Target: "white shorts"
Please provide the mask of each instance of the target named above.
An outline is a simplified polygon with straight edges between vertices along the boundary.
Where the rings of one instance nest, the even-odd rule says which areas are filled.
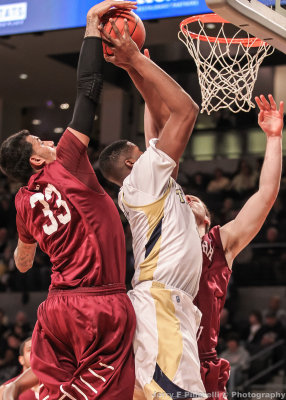
[[[137,285],[134,290],[128,293],[136,313],[136,329],[134,341],[136,384],[135,389],[136,397],[151,400],[155,398],[164,399],[176,399],[203,398],[207,397],[200,375],[200,365],[196,337],[200,322],[201,314],[198,308],[194,306],[192,297],[178,289],[168,287],[161,283],[153,281],[146,281]],[[143,390],[144,396],[139,395]]]

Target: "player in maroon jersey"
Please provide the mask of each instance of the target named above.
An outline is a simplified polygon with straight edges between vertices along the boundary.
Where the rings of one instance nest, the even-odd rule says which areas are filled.
[[[8,175],[28,185],[20,189],[15,200],[17,212],[18,245],[15,251],[16,266],[23,273],[32,267],[37,244],[48,254],[53,265],[51,283],[47,300],[39,306],[37,323],[33,332],[31,360],[32,369],[43,385],[40,394],[40,399],[103,399],[114,400],[132,398],[134,386],[134,361],[132,343],[135,326],[135,315],[125,289],[125,239],[120,217],[113,202],[100,185],[88,159],[87,150],[96,108],[102,87],[103,52],[99,28],[100,17],[112,7],[119,7],[129,10],[136,7],[134,2],[107,0],[89,9],[87,16],[86,34],[81,50],[77,74],[77,97],[72,121],[55,149],[53,142],[43,141],[26,131],[22,131],[8,138],[1,146],[1,168]]]
[[[22,372],[27,371],[30,366],[31,341],[31,337],[29,337],[21,344],[19,352],[19,362],[22,366]],[[39,384],[36,384],[35,386],[29,389],[23,393],[17,398],[20,400],[34,400],[38,398],[39,388]],[[5,388],[8,385],[15,381],[18,377],[18,376],[9,380],[0,386],[0,400],[2,400],[2,395]]]
[[[269,103],[264,96],[255,99],[260,110],[258,121],[260,126],[265,133],[267,141],[264,161],[260,176],[259,189],[246,203],[238,214],[235,219],[222,226],[214,226],[209,232],[210,220],[210,215],[204,203],[195,196],[187,195],[186,198],[195,215],[200,235],[202,239],[203,266],[199,290],[194,302],[201,311],[202,315],[200,330],[198,334],[198,345],[201,364],[201,373],[206,391],[212,399],[221,399],[226,398],[226,384],[229,378],[230,366],[228,361],[217,357],[216,349],[220,326],[220,314],[225,302],[228,283],[231,275],[233,260],[248,244],[258,233],[275,201],[279,190],[281,173],[282,157],[283,102],[278,111],[272,96],[269,94]]]

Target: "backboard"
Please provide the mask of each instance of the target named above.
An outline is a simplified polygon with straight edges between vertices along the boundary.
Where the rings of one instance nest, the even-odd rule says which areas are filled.
[[[233,24],[241,28],[251,34],[265,41],[286,54],[286,0],[206,0],[207,6],[217,14]]]

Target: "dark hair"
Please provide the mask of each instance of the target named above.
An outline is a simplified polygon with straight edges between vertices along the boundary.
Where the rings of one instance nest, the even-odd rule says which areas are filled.
[[[258,310],[254,310],[250,312],[249,316],[253,315],[254,316],[256,317],[257,321],[261,324],[263,320],[261,312]]]
[[[31,341],[32,337],[29,337],[23,341],[20,346],[19,351],[19,355],[22,356],[24,355],[24,350],[25,344],[29,341]]]
[[[17,181],[23,184],[27,183],[30,177],[34,172],[30,164],[29,160],[31,155],[33,151],[32,144],[26,141],[26,137],[30,135],[29,131],[23,130],[7,138],[2,144],[0,150],[0,167],[4,174],[16,181]]]
[[[131,148],[130,147],[131,142],[124,140],[119,140],[106,147],[100,154],[99,159],[99,167],[101,172],[106,179],[112,179],[118,181],[122,179],[122,167],[119,163],[121,156],[128,156]]]
[[[239,335],[235,332],[230,332],[227,337],[226,342],[232,341],[236,341],[239,345],[240,339]]]

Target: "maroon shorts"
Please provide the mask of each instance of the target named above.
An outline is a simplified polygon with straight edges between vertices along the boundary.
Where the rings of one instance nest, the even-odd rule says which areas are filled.
[[[230,366],[228,360],[216,358],[212,360],[207,360],[201,361],[201,375],[205,388],[207,394],[209,399],[218,400],[222,400],[227,398],[226,391],[226,385],[229,378]]]
[[[55,291],[49,294],[47,300],[40,305],[38,311],[38,318],[32,338],[31,367],[43,385],[40,392],[40,399],[57,400],[61,399],[104,400],[131,400],[133,396],[135,378],[133,349],[132,343],[136,322],[133,308],[123,285],[109,285],[101,288],[81,288],[73,290]]]

